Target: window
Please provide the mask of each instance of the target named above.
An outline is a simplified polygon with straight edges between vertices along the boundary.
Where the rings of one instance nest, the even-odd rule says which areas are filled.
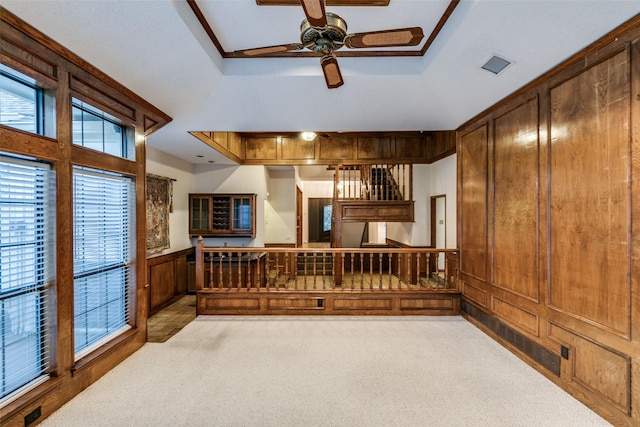
[[[73,140],[74,144],[109,154],[129,159],[133,159],[134,155],[134,147],[132,135],[132,131],[120,124],[116,118],[79,101],[74,100],[72,109],[73,123]]]
[[[54,258],[55,202],[54,198],[55,184],[54,175],[47,164],[0,155],[0,358],[1,362],[0,381],[0,404],[8,401],[46,379],[49,366],[49,343],[46,331],[49,320],[48,299],[55,275]]]
[[[133,263],[133,255],[135,251],[135,184],[130,178],[106,172],[75,167],[73,174],[74,212],[74,336],[76,359],[80,358],[123,331],[130,328],[131,306],[135,289],[135,269]]]
[[[42,119],[43,103],[43,91],[35,86],[34,81],[4,66],[0,68],[0,123],[9,126],[32,133],[43,134],[43,123]]]

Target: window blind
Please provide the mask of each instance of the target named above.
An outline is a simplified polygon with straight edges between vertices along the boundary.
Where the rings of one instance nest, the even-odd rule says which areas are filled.
[[[51,311],[48,302],[55,275],[55,177],[48,164],[0,155],[0,360],[1,364],[0,379],[0,405],[18,396],[48,377],[50,346],[49,338],[46,332]]]
[[[85,355],[123,331],[129,328],[131,309],[135,287],[135,277],[133,265],[133,255],[135,251],[135,186],[133,180],[117,174],[75,167],[73,174],[74,208],[74,343],[76,360]]]

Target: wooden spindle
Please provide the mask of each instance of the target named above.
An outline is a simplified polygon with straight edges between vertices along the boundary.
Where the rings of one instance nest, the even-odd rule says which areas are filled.
[[[389,259],[389,290],[393,289],[392,288],[392,276],[393,278],[392,269],[392,260],[393,254],[390,254]]]
[[[372,290],[373,290],[373,262],[374,256],[373,252],[370,252],[369,255],[370,260],[369,265],[369,289]]]
[[[359,254],[360,262],[360,289],[363,289],[364,281],[364,254],[362,253]]]
[[[379,267],[379,287],[380,291],[382,289],[383,281],[383,274],[382,276],[383,270],[383,261],[384,263],[383,255],[381,252],[379,255],[378,265]]]
[[[322,289],[326,289],[326,252],[322,252]]]

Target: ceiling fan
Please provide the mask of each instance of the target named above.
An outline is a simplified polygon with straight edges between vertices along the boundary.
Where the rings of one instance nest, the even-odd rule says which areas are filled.
[[[301,24],[301,42],[288,44],[240,50],[233,51],[235,57],[251,57],[307,49],[322,55],[320,61],[328,89],[340,87],[344,83],[334,51],[346,46],[348,48],[367,48],[384,47],[415,46],[420,43],[424,35],[421,27],[413,27],[351,34],[347,34],[347,25],[344,19],[336,14],[329,12],[325,12],[324,0],[300,0],[306,17]]]

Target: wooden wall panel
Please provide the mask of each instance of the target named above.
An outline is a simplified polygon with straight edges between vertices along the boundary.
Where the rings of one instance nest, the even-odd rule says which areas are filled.
[[[229,152],[240,158],[245,158],[244,150],[244,146],[242,143],[242,139],[240,135],[236,132],[228,132],[228,140]]]
[[[429,138],[428,141],[417,136],[395,136],[394,141],[395,158],[399,160],[414,161],[417,159],[426,159],[427,155],[427,145],[433,143],[433,138]]]
[[[621,52],[551,90],[550,171],[550,252],[552,256],[550,272],[550,304],[558,309],[597,323],[625,335],[630,334],[630,283],[629,258],[630,192],[627,183],[630,174],[629,153],[629,75],[628,52]]]
[[[551,324],[550,329],[550,336],[570,349],[570,355],[572,379],[585,388],[606,399],[625,413],[630,415],[630,403],[628,391],[630,386],[631,359],[627,356],[619,353],[573,333],[557,325]]]
[[[460,222],[461,226],[459,239],[461,251],[460,264],[460,272],[479,279],[486,279],[487,275],[486,269],[487,259],[487,126],[482,126],[462,136],[459,151]]]
[[[228,133],[226,132],[212,132],[212,137],[215,142],[221,147],[226,150],[229,150],[228,137]]]
[[[277,160],[277,137],[252,137],[250,138],[245,138],[246,160]]]
[[[149,269],[150,273],[149,282],[153,284],[153,288],[150,294],[150,309],[152,310],[173,298],[175,294],[175,265],[173,261],[151,266]]]
[[[458,129],[459,242],[463,291],[462,310],[464,317],[487,326],[487,332],[614,425],[640,425],[640,205],[640,108],[640,14],[625,24],[475,118]],[[469,263],[469,258],[482,255],[481,244],[485,237],[489,260],[486,278],[476,277],[470,272],[484,263]],[[489,141],[486,185],[479,194],[485,151],[480,148],[484,130]],[[536,345],[557,360],[557,369],[551,369],[534,356]],[[485,234],[478,216],[488,216],[491,226]],[[486,210],[474,197],[486,198]],[[530,343],[519,347],[518,340]]]
[[[427,156],[430,162],[436,161],[456,152],[456,131],[442,131],[431,133],[430,139],[430,143],[426,144],[427,150]]]
[[[539,336],[539,317],[537,314],[529,312],[507,301],[492,295],[491,302],[491,308],[494,313],[518,329],[534,336]]]
[[[465,281],[462,281],[462,290],[464,297],[470,299],[484,308],[488,306],[487,295],[487,291],[484,290],[472,285]]]
[[[640,120],[637,120],[640,116],[640,37],[632,44],[631,51],[632,66],[631,70],[632,86],[631,115],[632,119],[631,128],[631,197],[633,202],[631,208],[631,274],[632,296],[632,337],[635,342],[640,342]],[[636,388],[637,414],[636,418],[640,421],[640,370],[637,375],[638,381]],[[636,369],[640,369],[640,363],[638,363]]]
[[[329,138],[323,137],[319,137],[320,155],[319,161],[336,160],[347,160],[354,159],[355,155],[353,137],[346,136],[342,137],[337,136]]]
[[[315,152],[316,142],[315,140],[309,141],[296,137],[282,137],[281,140],[282,154],[281,156],[282,160],[311,160],[315,159]]]
[[[535,98],[520,106],[495,120],[494,133],[494,227],[493,240],[494,285],[534,300],[538,301],[537,258],[537,212],[538,200],[537,187],[538,165],[538,106]]]
[[[392,140],[391,137],[386,136],[386,137],[356,137],[357,149],[357,160],[364,160],[389,159],[391,156],[391,144]]]

